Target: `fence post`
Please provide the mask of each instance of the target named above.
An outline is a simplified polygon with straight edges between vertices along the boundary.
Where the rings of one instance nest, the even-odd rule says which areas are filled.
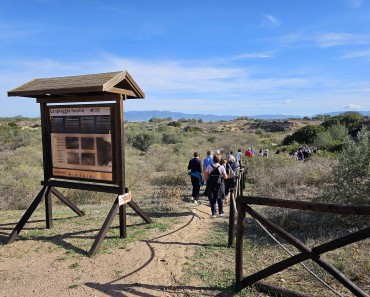
[[[239,202],[239,198],[238,196],[236,203],[237,201],[237,209],[238,213],[237,220],[236,241],[236,253],[235,264],[236,284],[235,288],[238,293],[242,288],[243,270],[243,241],[244,225],[244,221],[246,216],[246,212],[243,204]]]
[[[234,243],[234,230],[235,230],[234,226],[235,220],[235,214],[234,205],[235,193],[237,189],[233,188],[231,188],[230,191],[229,210],[229,232],[228,243],[228,247],[232,247]],[[237,182],[236,185],[237,187]]]

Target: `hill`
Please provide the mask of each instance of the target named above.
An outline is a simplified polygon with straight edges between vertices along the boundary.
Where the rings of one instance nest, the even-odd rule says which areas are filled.
[[[159,119],[167,118],[171,118],[172,120],[187,119],[193,119],[200,120],[208,122],[223,121],[231,121],[236,119],[240,116],[224,115],[202,114],[190,114],[178,112],[151,110],[153,111],[129,111],[125,112],[125,120],[130,121],[148,121],[152,118],[161,118]],[[294,119],[303,118],[302,116],[294,115],[255,115],[253,116],[244,116],[246,117],[254,119],[270,120],[287,119],[296,118]]]

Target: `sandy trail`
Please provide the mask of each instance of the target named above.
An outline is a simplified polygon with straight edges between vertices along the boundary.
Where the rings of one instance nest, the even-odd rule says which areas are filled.
[[[207,233],[213,221],[226,218],[211,219],[208,215],[210,211],[208,205],[201,205],[195,206],[189,204],[188,211],[179,214],[179,223],[164,234],[155,229],[154,236],[146,240],[132,242],[125,249],[115,248],[111,253],[99,254],[89,258],[78,255],[74,257],[65,257],[66,251],[61,247],[56,247],[51,241],[27,240],[17,240],[13,244],[1,246],[0,265],[0,279],[1,283],[0,296],[116,296],[188,296],[192,294],[198,296],[214,296],[196,280],[186,285],[182,280],[184,264],[192,257],[197,246],[207,244]]]

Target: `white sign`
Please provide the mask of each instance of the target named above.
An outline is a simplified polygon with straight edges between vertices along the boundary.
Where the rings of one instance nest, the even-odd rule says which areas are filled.
[[[118,196],[119,206],[120,206],[129,202],[132,200],[131,192],[127,193],[124,193],[126,194],[120,195]]]

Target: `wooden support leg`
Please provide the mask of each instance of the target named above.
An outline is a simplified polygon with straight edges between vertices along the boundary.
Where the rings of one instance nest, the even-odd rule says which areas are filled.
[[[76,206],[66,197],[63,194],[53,187],[51,187],[51,192],[66,205],[74,211],[77,215],[82,216],[85,214]]]
[[[149,223],[153,223],[153,222],[149,216],[132,200],[127,204],[145,221],[145,222]]]
[[[29,207],[18,223],[15,228],[10,235],[6,243],[7,244],[9,244],[13,242],[21,231],[41,201],[45,194],[46,188],[46,186],[44,186]]]
[[[47,229],[51,229],[53,227],[52,216],[52,208],[51,191],[51,187],[47,187],[47,189],[45,193],[45,203],[46,221],[46,227]]]
[[[119,208],[119,204],[118,197],[117,197],[106,219],[95,240],[93,245],[88,253],[88,257],[94,255],[99,248],[106,235],[113,220],[117,214]]]

